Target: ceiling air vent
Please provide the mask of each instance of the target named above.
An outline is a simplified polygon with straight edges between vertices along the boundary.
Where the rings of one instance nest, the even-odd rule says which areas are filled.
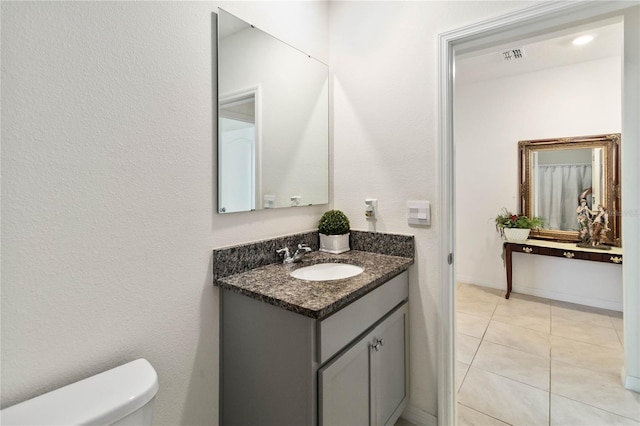
[[[502,52],[503,60],[506,61],[510,61],[515,60],[522,59],[525,57],[525,53],[523,48],[514,48],[516,49],[512,49]]]

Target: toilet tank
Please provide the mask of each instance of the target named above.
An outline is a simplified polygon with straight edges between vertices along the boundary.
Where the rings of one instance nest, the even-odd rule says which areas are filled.
[[[146,359],[139,359],[15,405],[0,411],[0,424],[4,426],[21,425],[150,425],[152,418],[152,403],[158,389],[158,381],[156,371]]]

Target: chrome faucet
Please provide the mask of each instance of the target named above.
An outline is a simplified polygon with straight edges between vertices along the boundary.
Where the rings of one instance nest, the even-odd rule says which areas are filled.
[[[288,248],[289,247],[285,247],[275,251],[279,254],[283,253],[283,263],[286,264],[293,263],[297,263],[301,261],[306,253],[313,251],[307,244],[302,243],[297,245],[299,246],[292,257]]]
[[[307,244],[301,243],[302,244],[298,244],[298,247],[293,257],[293,262],[296,263],[302,261],[302,260],[306,254],[312,251],[312,250]]]

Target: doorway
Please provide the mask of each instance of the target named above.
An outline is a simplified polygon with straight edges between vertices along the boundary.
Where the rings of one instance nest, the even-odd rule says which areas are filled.
[[[453,56],[457,53],[473,51],[531,35],[538,35],[577,24],[621,15],[625,15],[625,24],[629,24],[625,37],[625,61],[629,54],[637,62],[637,54],[628,47],[637,46],[639,18],[638,8],[632,9],[624,4],[544,4],[498,19],[440,35],[441,70],[440,81],[440,104],[441,118],[440,133],[441,191],[442,225],[448,238],[442,238],[440,249],[442,262],[439,266],[441,289],[440,335],[439,392],[438,423],[443,424],[455,424],[455,381],[453,376],[455,343],[453,338],[455,331],[455,322],[452,316],[455,310],[454,291],[455,272],[447,254],[457,252],[454,237],[455,225],[453,155]],[[629,331],[634,327],[638,328],[638,314],[636,306],[640,297],[640,291],[637,278],[640,274],[637,265],[625,265],[623,275],[626,284],[624,300],[625,308],[625,327],[632,339],[625,339],[627,373],[625,377],[627,388],[637,387],[638,363],[638,342]],[[640,133],[638,124],[628,118],[638,114],[638,91],[629,94],[628,89],[638,87],[638,78],[628,67],[624,72],[625,97],[624,102],[625,118],[623,125],[625,137],[634,141]],[[636,240],[637,218],[632,216],[622,218],[628,227],[625,245],[625,254],[638,256],[639,248]],[[638,145],[627,147],[623,155],[623,169],[627,174],[623,179],[623,195],[625,182],[638,180],[638,172],[630,167],[625,170],[625,161],[630,163],[638,154]],[[631,194],[626,201],[626,206],[638,206],[638,195]]]
[[[259,146],[258,133],[256,123],[256,90],[250,90],[221,100],[219,106],[219,159],[219,195],[219,213],[255,210],[257,201],[257,188],[259,184],[258,164]]]

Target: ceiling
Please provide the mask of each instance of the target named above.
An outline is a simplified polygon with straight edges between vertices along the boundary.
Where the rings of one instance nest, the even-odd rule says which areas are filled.
[[[612,57],[621,56],[623,44],[623,23],[610,21],[589,24],[535,37],[455,56],[455,78],[456,84],[468,84],[491,79],[526,73],[583,62]],[[504,60],[503,52],[519,48],[524,51],[524,57],[520,59]],[[572,41],[577,37],[586,34],[594,35],[594,39],[590,43],[579,46],[573,45]]]

